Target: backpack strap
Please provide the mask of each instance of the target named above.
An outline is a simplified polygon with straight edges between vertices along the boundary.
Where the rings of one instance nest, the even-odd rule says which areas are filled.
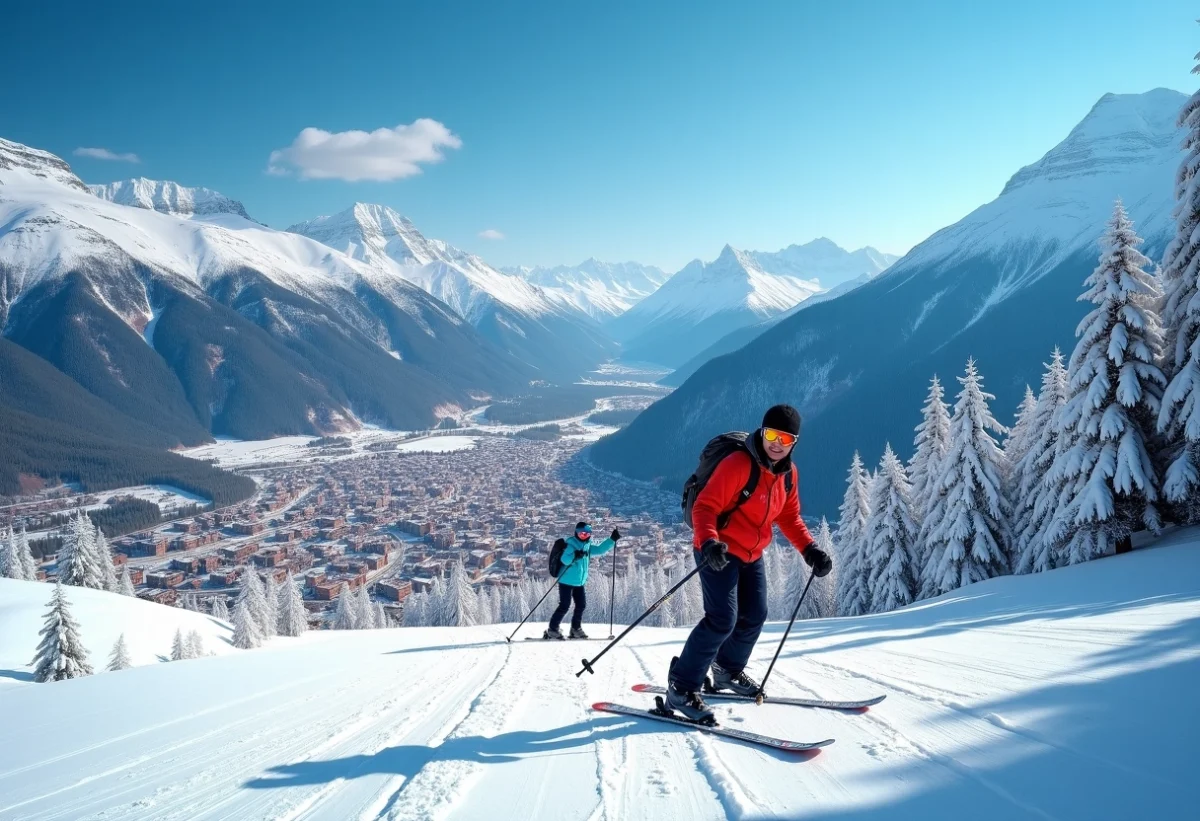
[[[723,530],[727,525],[733,513],[753,495],[759,480],[760,468],[755,459],[751,456],[750,460],[750,469],[748,479],[736,498],[734,504],[727,510],[717,517],[717,531]]]

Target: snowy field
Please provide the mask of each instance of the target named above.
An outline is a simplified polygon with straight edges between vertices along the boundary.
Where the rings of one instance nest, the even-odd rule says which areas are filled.
[[[612,821],[631,819],[931,819],[1092,821],[1195,818],[1200,720],[1200,529],[1168,535],[1155,547],[1051,573],[991,580],[892,614],[804,623],[796,627],[771,680],[771,693],[845,698],[887,693],[887,701],[863,714],[828,713],[778,705],[717,707],[721,723],[800,740],[835,737],[836,743],[814,756],[776,753],[647,721],[594,713],[589,706],[599,700],[646,704],[629,686],[661,679],[687,631],[640,628],[597,665],[597,675],[576,679],[580,657],[598,652],[603,643],[504,643],[505,627],[432,628],[321,634],[275,641],[266,648],[43,685],[21,683],[33,639],[23,638],[37,623],[50,588],[21,582],[0,586],[0,668],[16,680],[0,691],[6,743],[0,746],[0,819],[482,819]],[[155,619],[85,602],[78,612],[93,659],[107,652],[115,624],[90,633],[89,620],[120,621],[127,632],[160,631],[140,652],[160,652],[175,611],[157,610]],[[761,675],[784,627],[769,624],[751,667]]]
[[[197,459],[215,459],[219,466],[225,468],[244,468],[262,464],[283,463],[325,462],[358,457],[372,452],[366,447],[386,443],[397,443],[395,450],[404,452],[419,451],[448,452],[473,448],[478,437],[450,435],[437,435],[416,440],[402,441],[406,433],[370,428],[339,435],[351,441],[350,451],[338,449],[335,453],[323,452],[321,448],[307,446],[317,437],[301,436],[278,437],[264,440],[244,440],[220,439],[214,443],[180,451],[181,455]]]

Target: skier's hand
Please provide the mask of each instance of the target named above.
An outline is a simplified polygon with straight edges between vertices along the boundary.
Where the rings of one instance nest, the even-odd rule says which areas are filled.
[[[615,542],[619,540],[621,536],[619,529],[614,528],[611,534],[611,539]]]
[[[701,547],[701,553],[703,558],[711,569],[718,572],[722,571],[728,564],[727,552],[728,548],[726,544],[713,539],[708,539]]]
[[[588,551],[579,549],[574,550],[574,556],[576,560],[582,559],[588,555]]]
[[[832,560],[826,552],[814,545],[810,545],[803,551],[802,555],[807,564],[812,568],[813,575],[817,577],[823,577],[827,575],[831,572],[833,565]]]

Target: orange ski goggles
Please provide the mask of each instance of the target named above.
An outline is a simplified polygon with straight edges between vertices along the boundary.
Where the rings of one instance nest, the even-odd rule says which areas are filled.
[[[770,428],[764,428],[763,433],[764,439],[769,442],[776,442],[785,447],[789,447],[795,444],[797,440],[797,436],[786,432],[780,431]]]

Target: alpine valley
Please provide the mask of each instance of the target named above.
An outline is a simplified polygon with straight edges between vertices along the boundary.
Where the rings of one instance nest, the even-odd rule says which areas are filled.
[[[627,427],[593,447],[593,460],[602,468],[673,484],[682,482],[706,440],[721,430],[754,428],[764,408],[779,401],[794,404],[804,414],[800,467],[806,514],[835,516],[846,468],[858,448],[870,464],[888,441],[899,450],[908,450],[929,378],[937,373],[948,387],[973,355],[1003,419],[1009,416],[1056,346],[1068,352],[1074,347],[1074,330],[1087,309],[1077,299],[1100,254],[1099,242],[1116,198],[1122,198],[1150,259],[1159,259],[1175,227],[1171,218],[1173,184],[1183,137],[1175,122],[1186,97],[1177,91],[1158,89],[1143,94],[1105,95],[1063,141],[1037,161],[1014,174],[998,197],[922,242],[884,272],[844,294],[795,311],[750,340],[735,339],[709,361],[684,366],[695,371],[674,393],[651,406]],[[678,275],[619,321],[650,313],[668,289],[688,276],[703,284],[705,268],[697,266]],[[718,263],[752,268],[745,256],[727,248]]]

